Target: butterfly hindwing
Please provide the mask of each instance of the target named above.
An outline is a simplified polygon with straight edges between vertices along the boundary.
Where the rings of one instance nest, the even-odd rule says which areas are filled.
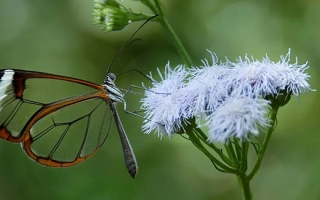
[[[109,104],[104,100],[93,95],[83,96],[83,100],[65,107],[59,107],[66,103],[71,103],[71,99],[54,105],[59,106],[56,108],[46,107],[36,114],[33,119],[26,128],[25,133],[25,138],[23,142],[23,147],[29,156],[42,164],[50,166],[70,166],[78,163],[91,156],[99,149],[106,139],[111,128],[112,116],[109,108]],[[94,97],[88,101],[84,99]]]

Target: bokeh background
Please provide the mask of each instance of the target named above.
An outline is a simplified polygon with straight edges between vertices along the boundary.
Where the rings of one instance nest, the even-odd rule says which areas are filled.
[[[142,119],[120,112],[125,127],[139,162],[139,173],[135,180],[131,179],[125,168],[118,136],[114,129],[103,148],[94,157],[72,168],[56,169],[41,166],[29,159],[19,146],[5,141],[0,141],[0,199],[8,200],[21,199],[146,199],[182,199],[186,200],[241,199],[241,194],[234,176],[217,172],[206,158],[189,142],[178,136],[160,139],[155,135],[144,135],[141,130]],[[213,50],[222,61],[226,57],[232,60],[247,53],[260,60],[266,53],[272,60],[276,61],[291,48],[291,57],[294,64],[296,56],[301,64],[307,61],[310,67],[307,71],[312,77],[310,81],[312,88],[319,90],[320,42],[320,0],[269,1],[240,0],[236,1],[188,0],[163,0],[166,16],[192,57],[195,64],[199,64],[202,58],[211,58],[205,49]],[[103,33],[97,25],[92,25],[92,1],[67,0],[46,1],[0,0],[0,68],[16,68],[40,71],[75,77],[98,83],[102,82],[107,66],[119,48],[141,23],[132,24],[121,31],[110,33]],[[320,199],[320,126],[319,121],[320,115],[319,92],[311,92],[298,98],[293,98],[290,103],[281,109],[278,116],[279,124],[272,138],[261,168],[252,182],[252,191],[255,198],[260,200],[273,199],[285,200],[302,199]],[[135,36],[142,41],[132,43],[122,52],[113,65],[111,72],[120,73],[132,69],[138,69],[147,74],[151,71],[156,75],[156,67],[162,69],[169,60],[172,66],[182,63],[168,34],[159,24],[149,23]],[[132,84],[139,85],[147,80],[139,74],[132,73],[118,76],[117,83],[118,87],[126,89]],[[139,108],[139,94],[128,95],[126,100],[131,110]],[[137,2],[126,0],[124,3],[135,11],[150,12],[145,7]],[[43,91],[44,95],[51,96],[47,91]],[[123,105],[117,105],[120,111]]]

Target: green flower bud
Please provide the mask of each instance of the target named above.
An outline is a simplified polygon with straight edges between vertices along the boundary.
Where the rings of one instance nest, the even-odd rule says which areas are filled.
[[[130,23],[136,21],[147,20],[150,16],[140,13],[135,13],[113,0],[105,0],[107,1],[100,0],[96,0],[93,7],[93,23],[95,24],[99,24],[101,25],[101,29],[107,32],[113,31],[116,30],[120,30],[122,29]]]
[[[290,101],[292,94],[292,92],[287,90],[287,88],[284,89],[279,91],[277,96],[269,95],[266,96],[266,99],[270,101],[271,101],[271,105],[274,106],[281,107],[285,105]]]

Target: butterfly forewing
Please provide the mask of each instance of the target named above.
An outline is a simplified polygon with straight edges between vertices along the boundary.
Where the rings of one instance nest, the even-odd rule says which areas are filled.
[[[35,111],[43,105],[40,103],[30,101],[21,99],[17,99],[12,82],[14,77],[14,73],[11,69],[4,74],[4,71],[0,71],[1,78],[0,81],[0,112],[1,110],[0,119],[0,138],[6,139],[12,142],[21,142],[23,138],[21,132],[24,126],[28,121]]]
[[[88,87],[85,85],[78,84],[63,80],[47,79],[31,78],[33,79],[28,79],[26,82],[26,87],[23,93],[23,99],[27,99],[31,100],[45,104],[47,104],[67,98],[87,94],[96,91],[95,89]]]

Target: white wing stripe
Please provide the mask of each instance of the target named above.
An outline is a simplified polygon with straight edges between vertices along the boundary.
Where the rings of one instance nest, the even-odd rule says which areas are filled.
[[[5,70],[3,75],[0,80],[0,101],[4,98],[8,95],[6,94],[8,86],[12,83],[14,72],[13,70],[7,69],[9,70]],[[0,106],[1,106],[1,102],[0,102]],[[1,111],[1,108],[0,109]]]

